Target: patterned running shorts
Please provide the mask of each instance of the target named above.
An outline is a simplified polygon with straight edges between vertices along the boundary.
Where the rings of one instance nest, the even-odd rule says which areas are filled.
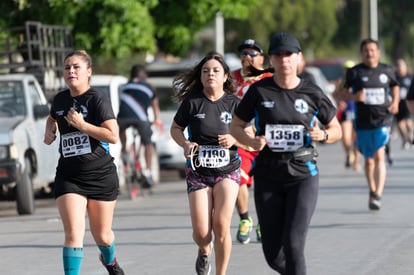
[[[217,183],[227,178],[237,183],[238,184],[240,184],[240,169],[235,170],[230,173],[217,176],[212,176],[202,175],[195,171],[190,167],[186,167],[187,194],[188,193],[192,192],[209,187],[212,187]]]

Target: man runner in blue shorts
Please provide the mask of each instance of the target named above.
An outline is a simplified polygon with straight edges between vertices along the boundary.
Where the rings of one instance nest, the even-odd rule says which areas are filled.
[[[390,136],[390,128],[392,121],[392,115],[398,113],[399,95],[399,85],[397,81],[395,72],[391,66],[380,63],[380,50],[378,41],[369,38],[362,41],[360,45],[360,51],[362,62],[347,71],[346,77],[342,94],[345,100],[351,100],[355,101],[355,125],[357,137],[357,145],[358,149],[365,158],[365,175],[368,182],[369,191],[369,210],[379,210],[381,206],[381,199],[386,179],[385,148]]]

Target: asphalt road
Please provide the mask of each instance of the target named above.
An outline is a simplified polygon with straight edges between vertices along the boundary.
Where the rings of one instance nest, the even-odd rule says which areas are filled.
[[[307,243],[306,252],[309,275],[397,275],[414,274],[414,262],[411,258],[414,254],[414,149],[402,150],[399,138],[392,142],[394,164],[389,168],[382,209],[375,212],[368,210],[368,190],[363,173],[345,169],[343,152],[340,144],[319,146],[320,190],[317,208],[312,221]],[[130,201],[125,195],[121,195],[118,202],[113,226],[116,236],[118,260],[127,274],[170,274],[174,275],[195,274],[194,266],[197,249],[192,240],[192,233],[184,181],[172,172],[163,172],[162,182],[155,189],[153,195]],[[36,214],[29,216],[16,216],[14,202],[0,202],[0,274],[23,275],[49,275],[62,274],[61,245],[63,241],[62,225],[52,199],[37,200]],[[274,274],[264,261],[260,243],[256,242],[252,233],[253,241],[247,245],[238,244],[235,238],[239,219],[235,212],[232,223],[233,249],[228,274],[259,274],[263,275]],[[89,230],[85,236],[85,253],[81,274],[107,274],[98,260],[98,251],[92,239]],[[256,221],[253,202],[251,201],[251,214]]]

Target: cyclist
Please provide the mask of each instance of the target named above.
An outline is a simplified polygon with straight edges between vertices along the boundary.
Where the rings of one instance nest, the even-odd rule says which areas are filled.
[[[152,186],[153,182],[151,173],[152,155],[154,152],[154,147],[151,138],[152,134],[151,123],[148,114],[149,107],[152,107],[154,114],[154,124],[158,127],[162,127],[162,122],[159,118],[160,111],[157,97],[154,88],[147,82],[147,74],[143,65],[134,65],[131,69],[129,82],[121,86],[120,103],[120,108],[117,119],[120,130],[119,134],[122,146],[121,150],[124,163],[126,163],[127,158],[126,149],[126,129],[131,126],[135,127],[138,131],[141,138],[141,142],[144,147],[145,167],[142,171],[142,173],[146,179],[144,187],[148,188]]]

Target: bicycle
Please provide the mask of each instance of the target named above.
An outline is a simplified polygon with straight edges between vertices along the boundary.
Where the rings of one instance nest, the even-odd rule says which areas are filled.
[[[122,157],[124,165],[124,171],[126,190],[129,198],[132,200],[136,199],[140,195],[145,195],[144,191],[147,190],[149,194],[152,194],[152,186],[142,172],[143,167],[141,163],[142,147],[139,135],[138,130],[132,127],[125,131],[131,131],[133,132],[126,135],[131,137],[131,143],[127,146],[126,155],[123,155]]]

